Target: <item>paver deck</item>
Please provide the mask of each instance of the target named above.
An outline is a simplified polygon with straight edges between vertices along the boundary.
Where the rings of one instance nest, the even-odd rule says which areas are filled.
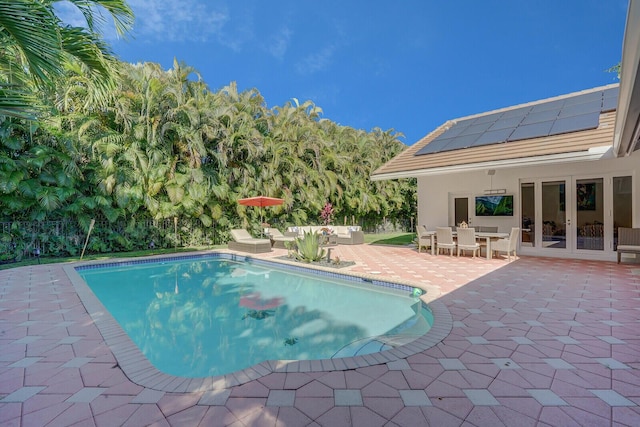
[[[636,264],[523,257],[509,263],[504,259],[434,256],[406,247],[360,245],[335,247],[332,255],[357,262],[352,271],[434,287],[441,291],[437,301],[447,307],[453,318],[453,329],[441,342],[416,354],[389,362],[327,372],[274,372],[238,386],[181,393],[159,391],[137,385],[126,377],[60,264],[41,265],[0,271],[0,425],[7,426],[121,426],[159,425],[192,426],[234,425],[239,426],[383,426],[457,425],[476,426],[583,426],[640,426],[640,266]],[[285,249],[258,256],[271,257],[285,254]]]

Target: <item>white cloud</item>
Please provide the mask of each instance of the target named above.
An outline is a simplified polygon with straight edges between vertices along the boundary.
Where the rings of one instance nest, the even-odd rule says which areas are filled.
[[[76,27],[86,27],[86,22],[83,15],[76,6],[69,2],[58,2],[54,4],[54,9],[58,17],[62,20],[64,24],[70,25]]]
[[[237,48],[239,41],[235,38],[227,37],[222,33],[223,28],[230,20],[230,15],[226,8],[220,7],[216,9],[208,2],[201,0],[128,0],[128,4],[134,12],[135,18],[132,34],[134,38],[143,41],[147,39],[154,41],[178,42],[183,41],[208,41],[213,39],[226,46]],[[55,4],[55,9],[59,18],[66,24],[85,27],[86,23],[82,15],[75,5],[69,2],[62,1]],[[105,19],[105,25],[101,30],[105,39],[112,40],[117,37],[111,16],[105,9],[98,8],[97,13]]]
[[[308,55],[296,65],[296,70],[302,74],[311,74],[326,68],[331,64],[335,48],[332,46],[327,46],[318,52]]]
[[[282,59],[286,53],[288,49],[293,32],[288,28],[283,28],[276,34],[269,38],[268,43],[266,49],[272,56],[278,59]]]
[[[229,20],[229,13],[225,10],[214,10],[209,3],[197,0],[129,0],[129,4],[133,10],[136,18],[133,31],[134,35],[151,38],[160,41],[206,41],[212,38],[219,39],[223,27]]]

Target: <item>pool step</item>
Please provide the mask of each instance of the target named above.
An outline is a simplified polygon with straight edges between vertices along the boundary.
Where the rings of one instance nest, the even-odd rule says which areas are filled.
[[[383,337],[375,337],[373,338],[364,338],[353,342],[346,345],[336,352],[332,357],[333,358],[350,357],[367,354],[388,350],[394,348],[379,339]]]

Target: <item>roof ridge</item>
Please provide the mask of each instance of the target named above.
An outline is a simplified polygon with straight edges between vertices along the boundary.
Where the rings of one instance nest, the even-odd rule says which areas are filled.
[[[497,109],[456,118],[447,121],[454,124],[460,121],[465,120],[472,119],[489,115],[537,105],[564,99],[566,99],[595,92],[611,89],[619,87],[619,82],[611,84],[583,90],[579,91],[538,100],[506,107],[499,108]]]

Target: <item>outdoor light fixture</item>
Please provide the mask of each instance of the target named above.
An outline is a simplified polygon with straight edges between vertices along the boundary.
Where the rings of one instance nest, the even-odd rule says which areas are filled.
[[[490,175],[490,189],[486,190],[484,190],[484,194],[487,195],[495,195],[504,194],[506,193],[506,189],[493,189],[492,183],[492,179],[496,172],[496,170],[494,169],[488,169],[486,172],[489,177]]]
[[[506,189],[487,189],[489,190],[484,190],[484,194],[489,195],[495,195],[506,194]]]

